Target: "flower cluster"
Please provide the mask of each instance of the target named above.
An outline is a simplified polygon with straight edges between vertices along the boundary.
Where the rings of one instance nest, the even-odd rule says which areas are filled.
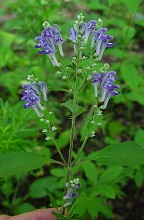
[[[22,87],[24,90],[22,92],[23,97],[20,99],[25,102],[26,102],[24,106],[24,108],[27,108],[32,107],[35,111],[37,113],[38,117],[42,117],[42,115],[40,111],[40,110],[44,110],[44,106],[41,105],[41,97],[43,97],[44,101],[47,101],[47,87],[45,83],[46,82],[42,82],[40,81],[38,82],[33,82],[29,84],[23,84]]]
[[[56,47],[58,48],[60,55],[60,56],[64,56],[62,46],[63,40],[61,35],[60,32],[59,28],[57,24],[54,24],[53,27],[50,26],[48,22],[44,22],[43,27],[44,25],[44,29],[41,33],[41,36],[37,36],[35,39],[35,41],[38,43],[35,46],[35,48],[41,48],[43,49],[38,52],[41,54],[47,54],[49,57],[51,61],[54,66],[58,66],[59,67],[60,65],[57,60],[55,53],[56,53]]]
[[[90,36],[91,42],[91,49],[93,49],[94,50],[96,55],[97,61],[100,61],[104,52],[105,48],[109,48],[114,46],[114,43],[108,42],[110,41],[114,38],[113,37],[109,35],[105,34],[107,32],[107,28],[102,28],[103,22],[101,19],[98,19],[98,21],[94,20],[92,20],[87,23],[83,21],[84,17],[81,13],[79,16],[78,14],[78,21],[75,21],[74,27],[70,29],[70,40],[73,42],[74,46],[74,52],[77,53],[78,51],[78,47],[80,46],[81,49],[83,49],[89,38]],[[77,44],[81,44],[79,45]]]
[[[91,47],[92,49],[95,48],[96,55],[97,57],[97,61],[100,61],[102,59],[102,55],[103,55],[105,49],[108,48],[113,47],[114,45],[114,43],[108,42],[114,39],[113,38],[113,37],[109,35],[105,34],[107,30],[107,28],[101,28],[96,31],[94,30],[91,35]]]
[[[72,201],[73,199],[78,197],[78,193],[77,191],[80,187],[81,185],[79,181],[79,178],[72,180],[68,183],[66,183],[66,186],[67,190],[66,194],[63,198],[65,202],[64,207],[66,207],[72,204]]]
[[[76,21],[74,27],[70,29],[70,39],[74,44],[74,52],[77,53],[78,48],[76,47],[79,47],[78,42],[78,37],[80,40],[80,47],[82,48],[87,42],[90,35],[94,29],[95,28],[96,20],[92,20],[87,23],[85,22],[83,22],[83,17],[80,17],[77,23]]]
[[[96,71],[93,75],[93,79],[92,83],[94,87],[95,93],[95,97],[98,97],[99,95],[99,102],[103,102],[103,105],[99,107],[101,108],[99,109],[105,109],[107,106],[109,100],[111,96],[116,96],[121,92],[114,90],[119,88],[119,85],[115,84],[114,83],[117,78],[116,76],[116,72],[112,71],[108,71],[110,72],[100,74],[97,72]]]

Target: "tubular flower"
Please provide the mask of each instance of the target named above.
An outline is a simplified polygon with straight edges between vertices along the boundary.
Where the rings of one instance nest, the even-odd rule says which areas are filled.
[[[114,43],[108,42],[114,39],[113,38],[113,37],[109,35],[106,35],[105,33],[107,30],[107,28],[101,28],[96,31],[94,30],[91,35],[91,48],[94,48],[95,47],[96,52],[97,56],[97,60],[100,61],[102,59],[102,55],[103,55],[105,49],[108,48],[113,47],[114,45]]]
[[[79,36],[81,36],[80,45],[81,46],[82,46],[87,43],[88,39],[90,35],[94,29],[97,22],[96,20],[90,20],[92,21],[87,22],[89,23],[83,22],[79,25],[77,25],[75,24],[73,28],[70,29],[70,38],[69,38],[74,44],[74,52],[77,53],[78,35]]]
[[[60,65],[57,60],[55,53],[56,53],[56,47],[57,47],[59,51],[61,56],[65,56],[64,55],[62,47],[63,40],[61,35],[60,32],[58,25],[54,24],[53,28],[50,26],[46,26],[42,32],[41,31],[41,36],[36,37],[35,40],[38,43],[35,46],[35,48],[41,48],[43,49],[38,52],[41,54],[47,54],[49,57],[51,61],[54,66],[60,66]]]
[[[72,180],[68,183],[66,183],[66,186],[67,190],[66,194],[63,198],[65,202],[64,207],[66,207],[72,204],[72,200],[78,197],[78,195],[79,195],[77,191],[80,187],[81,185],[79,181],[79,178]]]
[[[44,110],[45,109],[41,104],[40,100],[41,98],[41,94],[46,102],[47,98],[47,94],[46,96],[47,88],[47,87],[45,83],[43,82],[37,82],[39,83],[34,82],[30,84],[26,84],[22,85],[22,87],[24,90],[22,92],[23,97],[20,99],[25,102],[26,102],[24,106],[24,108],[27,108],[32,107],[35,111],[38,116],[38,117],[42,117],[42,115],[40,111],[40,110]]]
[[[111,96],[116,96],[121,92],[114,90],[120,88],[119,85],[113,83],[115,82],[117,78],[116,76],[116,72],[112,71],[108,71],[110,72],[100,74],[97,72],[96,71],[93,75],[93,79],[92,83],[94,87],[95,95],[95,97],[98,97],[99,94],[99,102],[103,102],[103,105],[100,106],[101,109],[105,109],[107,106],[109,100]]]

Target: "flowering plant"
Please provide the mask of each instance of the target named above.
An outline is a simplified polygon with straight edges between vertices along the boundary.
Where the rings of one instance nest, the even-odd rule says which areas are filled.
[[[55,130],[57,129],[57,125],[52,123],[51,115],[55,113],[50,110],[48,93],[49,87],[45,82],[41,81],[37,78],[35,79],[33,75],[29,75],[27,79],[29,83],[22,86],[23,89],[22,94],[23,96],[21,100],[25,103],[23,108],[33,108],[42,123],[44,128],[42,132],[46,135],[45,139],[48,141],[52,141],[55,146],[60,157],[60,160],[55,160],[36,154],[37,153],[20,152],[13,155],[15,163],[13,163],[14,170],[12,166],[7,169],[11,155],[5,157],[5,163],[0,173],[0,176],[7,176],[22,171],[27,171],[32,170],[44,165],[48,160],[52,163],[56,163],[62,166],[67,170],[63,201],[59,210],[57,205],[51,192],[47,188],[46,190],[50,198],[52,205],[59,211],[52,213],[59,219],[78,219],[78,213],[72,214],[70,207],[74,204],[83,186],[82,185],[79,178],[77,177],[71,181],[71,173],[73,168],[80,163],[84,163],[85,161],[81,161],[80,158],[81,153],[84,149],[89,138],[95,137],[96,127],[101,125],[102,110],[107,108],[110,98],[119,94],[119,85],[114,83],[117,79],[116,72],[109,70],[109,64],[105,63],[99,70],[96,63],[102,60],[105,49],[114,46],[113,37],[106,34],[108,28],[103,28],[103,21],[100,19],[96,20],[92,20],[86,23],[82,14],[79,14],[73,26],[70,30],[70,36],[69,38],[73,45],[75,55],[71,59],[72,62],[70,66],[65,67],[63,47],[64,40],[61,35],[59,27],[56,24],[52,27],[46,20],[43,24],[43,30],[40,35],[35,38],[36,43],[35,48],[39,49],[39,54],[48,56],[53,66],[59,68],[57,74],[61,74],[61,78],[67,82],[67,89],[66,90],[72,98],[61,104],[71,112],[71,125],[70,140],[68,152],[68,161],[64,156],[58,143],[55,134]],[[114,145],[110,145],[99,151],[88,159],[93,160],[105,165],[114,165],[129,166],[135,164],[144,164],[144,150],[137,144],[133,142],[124,142]],[[81,91],[88,86],[93,87],[93,91],[94,101],[91,114],[87,126],[87,133],[84,138],[79,149],[77,150],[75,141],[76,133],[76,124],[78,116],[87,110],[78,104],[78,97]],[[87,58],[87,66],[83,68],[82,63]],[[84,57],[85,50],[89,51],[88,55]],[[68,212],[68,217],[64,216],[67,208]],[[76,151],[76,157],[72,155],[73,151]],[[17,167],[17,163],[22,164]],[[5,170],[8,172],[5,174]]]

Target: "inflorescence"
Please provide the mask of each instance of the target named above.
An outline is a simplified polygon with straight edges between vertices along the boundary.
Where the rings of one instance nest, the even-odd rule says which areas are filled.
[[[35,111],[37,113],[38,117],[42,117],[42,115],[40,111],[41,110],[43,111],[45,109],[43,105],[41,104],[41,100],[47,101],[47,91],[48,89],[45,83],[46,82],[36,81],[30,82],[30,84],[23,84],[22,87],[24,90],[22,92],[23,97],[20,99],[25,102],[24,108],[27,108],[32,107]],[[28,76],[28,80],[32,81],[31,80],[30,76]]]
[[[79,194],[78,194],[77,190],[79,189],[81,185],[79,181],[79,178],[72,180],[68,183],[66,183],[66,186],[67,190],[66,194],[63,198],[65,202],[64,205],[64,207],[66,207],[72,204],[73,199],[77,198]]]
[[[35,45],[35,48],[41,48],[43,49],[38,52],[41,54],[47,54],[49,57],[51,61],[54,66],[58,66],[59,67],[60,65],[57,60],[56,55],[56,49],[58,48],[60,55],[61,56],[63,57],[64,56],[62,46],[63,40],[61,35],[60,32],[58,25],[56,24],[53,25],[53,29],[49,24],[49,23],[45,21],[43,24],[44,28],[45,29],[41,32],[41,36],[37,36],[35,39],[35,40],[37,43],[37,45]]]
[[[112,71],[108,71],[110,72],[100,74],[97,72],[96,71],[93,75],[93,79],[92,83],[94,87],[95,93],[95,97],[98,97],[99,95],[99,102],[103,102],[103,105],[100,106],[100,109],[105,109],[107,106],[109,100],[111,96],[116,96],[121,92],[114,90],[117,89],[121,86],[113,83],[115,82],[117,78],[116,76],[116,72]]]

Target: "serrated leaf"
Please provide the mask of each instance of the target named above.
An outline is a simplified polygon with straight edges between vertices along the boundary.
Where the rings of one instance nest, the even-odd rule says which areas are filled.
[[[0,157],[0,177],[6,177],[12,175],[29,171],[39,168],[45,165],[46,163],[47,162],[51,160],[46,157],[44,157],[40,155],[35,152],[11,152],[13,153],[1,154]]]
[[[49,198],[52,205],[52,207],[56,208],[57,210],[58,208],[58,206],[56,200],[53,195],[51,191],[47,188],[45,188],[45,190]]]
[[[131,166],[135,165],[144,164],[144,147],[142,147],[138,144],[134,142],[130,141],[126,142],[123,142],[118,144],[114,144],[110,145],[99,151],[98,152],[95,159],[96,160],[100,163],[104,165],[123,166]]]

